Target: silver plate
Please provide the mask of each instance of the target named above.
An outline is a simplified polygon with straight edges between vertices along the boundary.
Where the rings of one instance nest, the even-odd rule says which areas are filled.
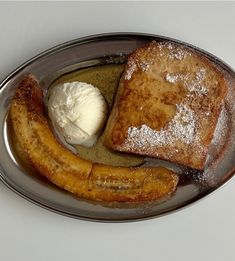
[[[180,42],[176,40],[165,37],[146,34],[124,33],[109,34],[97,35],[74,40],[55,47],[33,58],[18,68],[5,79],[0,85],[0,173],[0,177],[4,184],[23,197],[38,205],[55,212],[72,217],[96,221],[106,221],[115,222],[139,220],[158,216],[175,211],[207,195],[222,185],[232,177],[235,171],[235,110],[233,102],[235,98],[235,74],[233,70],[222,61],[207,52],[188,44]],[[65,73],[90,66],[109,63],[115,63],[124,62],[126,55],[135,49],[145,44],[153,39],[157,41],[170,41],[180,43],[209,58],[218,68],[224,72],[229,86],[229,92],[226,99],[225,109],[227,117],[221,121],[220,126],[217,130],[217,137],[215,143],[211,145],[210,154],[205,171],[194,171],[162,161],[154,160],[147,161],[149,165],[165,165],[173,169],[179,173],[180,177],[179,185],[174,196],[166,201],[136,205],[122,204],[105,205],[79,199],[68,193],[61,190],[50,184],[46,181],[30,174],[28,170],[20,164],[12,148],[8,125],[6,120],[10,102],[15,91],[17,85],[24,74],[29,72],[35,75],[40,81],[42,87],[46,90],[51,83],[58,77]]]

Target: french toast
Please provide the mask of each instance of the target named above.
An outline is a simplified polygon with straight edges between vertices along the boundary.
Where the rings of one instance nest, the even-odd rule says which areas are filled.
[[[178,181],[178,176],[172,171],[162,167],[157,167],[153,168],[149,167],[138,167],[134,168],[130,167],[117,167],[96,163],[83,159],[61,145],[51,131],[44,108],[43,99],[43,93],[41,87],[33,75],[26,75],[19,85],[14,96],[10,106],[10,117],[12,124],[14,133],[21,149],[37,171],[54,184],[82,198],[91,200],[111,202],[115,201],[120,202],[138,202],[162,199],[171,195],[176,189]]]
[[[209,145],[210,145],[217,122],[223,101],[226,95],[227,85],[222,72],[218,70],[214,64],[205,57],[188,47],[183,46],[179,44],[170,42],[157,42],[153,41],[142,48],[137,49],[128,57],[124,72],[120,81],[115,101],[105,129],[105,145],[113,150],[155,157],[190,167],[196,169],[204,169]]]

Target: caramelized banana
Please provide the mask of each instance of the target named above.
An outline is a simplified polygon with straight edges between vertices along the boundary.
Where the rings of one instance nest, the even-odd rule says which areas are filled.
[[[151,168],[133,168],[117,167],[89,162],[81,158],[62,146],[57,140],[50,129],[44,110],[43,101],[43,93],[36,79],[31,75],[25,76],[17,89],[10,108],[10,115],[14,131],[17,139],[20,145],[27,154],[29,159],[40,174],[44,176],[54,184],[82,198],[93,200],[110,202],[114,201],[123,202],[137,202],[155,200],[159,199],[171,194],[175,191],[178,181],[178,176],[170,170],[161,167]]]

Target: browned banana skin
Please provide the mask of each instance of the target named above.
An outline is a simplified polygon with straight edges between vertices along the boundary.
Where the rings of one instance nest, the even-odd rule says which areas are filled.
[[[14,131],[20,145],[27,154],[34,167],[44,176],[53,183],[62,188],[82,198],[99,201],[112,202],[139,202],[159,199],[171,194],[175,191],[178,181],[178,176],[170,170],[161,167],[151,168],[133,168],[117,167],[95,163],[85,160],[74,154],[59,143],[53,134],[49,126],[44,109],[43,100],[43,93],[35,77],[31,75],[26,75],[23,79],[16,91],[10,107],[10,115]]]

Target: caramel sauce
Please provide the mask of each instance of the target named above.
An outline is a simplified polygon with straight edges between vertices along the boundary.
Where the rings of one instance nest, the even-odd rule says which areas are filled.
[[[111,111],[111,108],[114,101],[116,92],[118,87],[118,84],[124,68],[124,64],[112,64],[108,65],[104,65],[89,67],[91,68],[82,69],[63,75],[56,80],[51,87],[60,84],[67,82],[71,82],[76,81],[85,82],[93,85],[99,89],[105,98],[108,104],[109,112]],[[78,145],[74,146],[78,152],[79,156],[86,159],[96,162],[116,166],[123,166],[127,167],[140,165],[144,162],[144,158],[140,156],[131,155],[129,154],[116,152],[111,150],[107,148],[103,145],[104,136],[102,134],[98,141],[92,148],[88,148]]]

